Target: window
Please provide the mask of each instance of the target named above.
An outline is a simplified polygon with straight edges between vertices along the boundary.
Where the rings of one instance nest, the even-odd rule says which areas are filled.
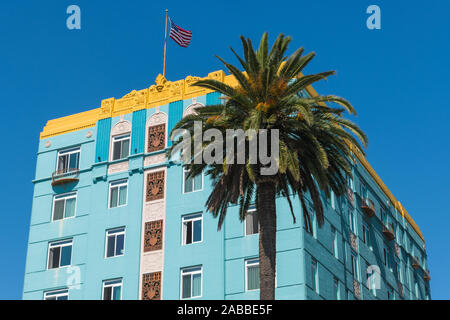
[[[79,168],[80,147],[76,147],[78,148],[74,148],[58,152],[57,171],[58,174],[61,174],[76,170]]]
[[[318,276],[317,259],[316,261],[313,257],[311,263],[311,275],[312,277],[311,281],[313,290],[318,293]]]
[[[110,183],[109,195],[109,208],[113,208],[117,207],[124,206],[127,204],[127,191],[128,181],[126,180],[121,180],[119,181],[115,181]]]
[[[369,235],[369,226],[365,223],[364,222],[362,226],[363,232],[363,243],[367,245],[368,246],[370,246]]]
[[[335,211],[336,207],[336,201],[337,201],[335,193],[332,191],[331,190],[330,200],[332,209],[334,209]]]
[[[60,289],[62,290],[49,291],[44,293],[44,300],[68,300],[69,296],[68,289]]]
[[[387,218],[385,210],[381,205],[380,210],[381,220],[384,225],[387,225]]]
[[[336,300],[340,300],[340,294],[339,281],[335,276],[334,279],[334,299]]]
[[[331,232],[332,234],[333,244],[332,246],[333,250],[333,254],[337,259],[338,257],[338,246],[337,233],[335,228],[333,226]]]
[[[347,175],[346,178],[347,182],[347,186],[352,190],[353,190],[353,178],[349,175]]]
[[[129,156],[130,146],[130,134],[125,134],[127,135],[124,135],[113,137],[113,147],[112,160],[118,160],[126,158]]]
[[[187,268],[181,270],[181,299],[186,299],[200,297],[202,296],[202,268],[200,265],[199,267]]]
[[[121,300],[122,298],[122,279],[114,279],[116,280],[111,280],[103,281],[102,300]]]
[[[68,239],[70,240],[65,240],[49,243],[48,260],[48,269],[54,269],[71,265],[71,259],[73,239]]]
[[[197,175],[193,177],[188,178],[189,170],[183,169],[183,193],[188,193],[202,190],[203,188],[203,175],[202,173]]]
[[[249,209],[245,217],[245,234],[246,236],[259,233],[258,220],[257,212],[256,209]]]
[[[350,228],[353,233],[355,233],[355,219],[354,215],[353,210],[354,209],[350,208],[348,210],[349,224]]]
[[[259,265],[259,259],[251,259],[253,260],[249,260],[245,261],[245,273],[246,291],[249,291],[256,290],[260,289]]]
[[[184,245],[201,242],[202,240],[202,214],[189,215],[182,218],[182,244]]]
[[[362,199],[364,199],[364,200],[368,198],[368,195],[367,188],[364,182],[361,181],[360,185],[361,191],[360,190]]]
[[[55,195],[53,202],[53,221],[61,220],[67,218],[74,217],[75,215],[76,199],[76,193],[72,193],[68,194],[56,196]]]
[[[351,255],[352,273],[353,277],[355,280],[359,280],[358,266],[358,262],[356,254],[352,252]]]
[[[387,290],[388,300],[393,300],[395,299],[394,292],[393,288],[389,285],[387,285],[388,289]]]
[[[388,265],[388,261],[387,250],[388,249],[384,248],[383,249],[384,264],[387,268]]]
[[[125,228],[116,228],[118,229],[108,230],[106,234],[106,258],[108,258],[118,256],[122,256],[124,253],[124,244],[125,232]]]

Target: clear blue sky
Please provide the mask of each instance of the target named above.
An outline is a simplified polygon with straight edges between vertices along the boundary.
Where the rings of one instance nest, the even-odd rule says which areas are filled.
[[[212,55],[217,54],[231,60],[229,45],[240,49],[239,35],[243,34],[257,41],[265,30],[274,38],[280,32],[293,36],[292,50],[302,46],[308,51],[316,51],[317,57],[305,73],[335,69],[339,73],[328,82],[315,87],[320,92],[338,94],[350,100],[359,112],[356,122],[368,133],[371,142],[367,152],[369,161],[391,190],[417,222],[425,236],[431,272],[431,291],[433,299],[449,299],[450,239],[450,219],[448,201],[450,192],[449,149],[450,92],[449,88],[450,26],[450,2],[446,0],[424,1],[344,1],[285,1],[281,2],[241,1],[236,2],[119,0],[111,1],[59,0],[55,1],[4,1],[0,11],[0,95],[4,150],[0,159],[2,174],[0,213],[2,217],[0,272],[0,299],[21,299],[32,197],[36,155],[40,132],[47,120],[99,107],[102,98],[120,97],[132,90],[149,87],[162,70],[164,5],[168,5],[170,15],[178,25],[194,31],[191,47],[184,49],[169,40],[166,77],[170,80],[178,80],[190,75],[204,76],[223,67]],[[71,4],[80,5],[82,14],[82,30],[70,32],[66,27],[66,8]],[[366,28],[366,9],[372,3],[381,7],[382,30],[371,31]]]

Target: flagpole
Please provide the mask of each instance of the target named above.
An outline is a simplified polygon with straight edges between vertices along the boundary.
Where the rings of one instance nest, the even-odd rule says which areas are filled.
[[[163,76],[165,79],[165,73],[166,59],[166,55],[167,37],[167,27],[168,13],[168,9],[166,9],[165,12],[166,12],[165,25],[165,34],[164,47],[164,51],[163,68]]]

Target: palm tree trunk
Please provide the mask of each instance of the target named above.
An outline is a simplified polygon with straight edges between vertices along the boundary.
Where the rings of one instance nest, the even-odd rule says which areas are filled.
[[[260,283],[260,300],[275,300],[275,281],[276,259],[276,214],[275,191],[275,184],[271,181],[258,184],[257,195],[257,207],[259,226],[259,249]]]

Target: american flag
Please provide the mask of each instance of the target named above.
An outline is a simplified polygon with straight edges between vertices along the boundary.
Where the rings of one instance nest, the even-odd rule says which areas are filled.
[[[169,16],[170,27],[170,31],[169,35],[171,39],[172,39],[178,44],[183,47],[187,47],[190,43],[192,35],[192,32],[190,31],[185,30],[173,23],[172,19]]]

